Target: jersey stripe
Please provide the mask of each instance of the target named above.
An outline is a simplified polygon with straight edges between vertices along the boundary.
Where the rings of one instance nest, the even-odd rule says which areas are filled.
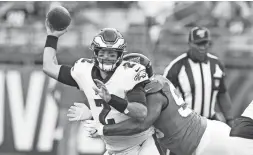
[[[175,59],[172,61],[171,62],[165,69],[164,72],[163,76],[166,77],[168,73],[172,66],[180,60],[186,57],[187,55],[188,54],[184,53],[183,54],[179,56]]]
[[[204,82],[204,93],[205,91],[204,95],[203,116],[208,117],[209,117],[209,110],[211,107],[210,103],[212,92],[212,80],[211,76],[210,62],[206,63],[208,64],[202,63],[203,76]]]
[[[195,89],[195,94],[202,94],[202,80],[201,73],[200,68],[201,70],[199,63],[194,63],[193,61],[189,59],[189,63],[191,67],[193,75],[194,83],[193,82]],[[195,100],[193,104],[192,102],[192,106],[195,111],[199,114],[201,113],[202,96],[203,95],[195,95]]]
[[[213,94],[211,104],[211,110],[210,108],[211,114],[210,112],[209,117],[212,117],[215,113],[215,111],[214,111],[216,99],[218,92],[216,89],[214,92],[213,90],[213,92],[212,96]]]
[[[190,108],[192,107],[192,94],[189,92],[193,92],[191,90],[190,81],[189,83],[189,78],[186,72],[185,66],[182,66],[182,67],[178,75],[179,82],[183,92],[181,92],[183,95],[186,102],[186,104],[187,102]]]

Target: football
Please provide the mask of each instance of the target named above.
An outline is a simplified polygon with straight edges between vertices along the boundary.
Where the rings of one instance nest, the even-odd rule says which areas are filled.
[[[53,8],[47,13],[47,19],[49,23],[49,24],[53,29],[57,31],[61,31],[65,29],[70,25],[71,19],[70,13],[69,13],[67,9],[61,6],[57,6]]]

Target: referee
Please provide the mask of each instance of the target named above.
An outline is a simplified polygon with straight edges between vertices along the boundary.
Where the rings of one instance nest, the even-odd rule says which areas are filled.
[[[190,30],[188,42],[189,46],[189,50],[176,58],[167,66],[164,72],[164,77],[170,80],[179,91],[182,95],[184,99],[192,109],[199,114],[203,116],[211,119],[215,119],[223,121],[229,121],[233,119],[231,111],[231,100],[224,82],[225,73],[224,72],[224,67],[221,63],[217,57],[209,53],[208,52],[211,42],[210,32],[207,28],[203,27],[195,27]],[[217,100],[217,107],[220,108],[221,113],[215,112],[215,106]],[[222,114],[224,115],[223,120],[219,118],[217,114]]]

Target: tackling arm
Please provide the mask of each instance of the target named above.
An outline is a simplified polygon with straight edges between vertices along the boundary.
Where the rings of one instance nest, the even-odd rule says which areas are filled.
[[[146,104],[146,98],[143,86],[145,84],[141,83],[134,87],[134,89],[127,93],[127,97],[128,103],[126,109],[126,114],[130,117],[134,118],[140,121],[142,121],[146,118],[147,114],[147,107],[145,106]]]
[[[125,114],[128,115],[130,117],[134,118],[138,121],[143,121],[147,115],[147,110],[146,106],[145,106],[142,104],[135,102],[129,102],[127,108],[126,108],[129,112]]]
[[[103,128],[103,134],[108,136],[112,136],[123,135],[123,136],[132,135],[147,130],[155,121],[159,116],[161,112],[163,105],[167,99],[165,98],[164,100],[164,96],[159,93],[154,93],[156,94],[151,94],[147,96],[147,106],[148,110],[147,117],[142,121],[141,121],[131,118],[122,122],[116,124],[110,125],[105,125]]]

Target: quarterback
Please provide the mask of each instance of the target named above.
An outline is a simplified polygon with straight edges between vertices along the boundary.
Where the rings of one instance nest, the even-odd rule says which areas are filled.
[[[147,116],[144,121],[140,121],[132,119],[129,119],[120,123],[109,125],[103,125],[92,120],[87,120],[82,124],[87,128],[94,128],[94,134],[115,136],[116,135],[129,135],[139,133],[153,125],[156,129],[156,134],[160,145],[165,148],[170,150],[178,155],[212,155],[216,154],[223,155],[232,155],[233,153],[231,149],[229,138],[230,127],[226,124],[219,121],[209,120],[199,115],[189,108],[172,84],[165,78],[160,75],[149,75],[150,81],[144,88],[146,92],[148,112]],[[133,56],[135,55],[141,59],[140,63],[146,66],[150,61],[144,56],[139,54],[129,54],[129,58],[126,54],[125,59],[133,59]],[[104,90],[97,90],[99,91],[105,91],[107,86],[103,85]],[[108,96],[109,94],[105,92],[103,95]]]
[[[59,37],[64,34],[67,30],[59,31],[55,31],[51,28],[46,19],[47,38],[44,50],[43,59],[43,70],[46,74],[62,83],[75,87],[83,91],[87,98],[91,110],[91,115],[88,113],[82,116],[84,120],[93,117],[94,121],[98,122],[104,125],[109,124],[119,123],[130,118],[140,121],[144,119],[147,113],[145,92],[144,91],[144,84],[148,79],[147,73],[145,71],[145,67],[137,63],[124,61],[122,59],[124,51],[125,53],[126,44],[124,39],[120,32],[113,28],[106,28],[101,30],[94,38],[91,44],[90,48],[94,53],[94,59],[88,59],[82,58],[76,61],[76,62],[72,67],[64,65],[59,65],[56,58],[57,42]],[[123,136],[101,136],[106,146],[106,154],[130,154],[134,155],[141,154],[146,154],[146,151],[155,155],[159,154],[152,135],[154,132],[153,128],[147,128],[147,129],[139,133],[133,135]],[[101,89],[101,85],[96,81],[103,81],[108,89],[108,93],[113,94],[108,98],[101,98],[99,94],[94,90]],[[72,111],[76,109],[75,108],[70,110],[70,116]]]

